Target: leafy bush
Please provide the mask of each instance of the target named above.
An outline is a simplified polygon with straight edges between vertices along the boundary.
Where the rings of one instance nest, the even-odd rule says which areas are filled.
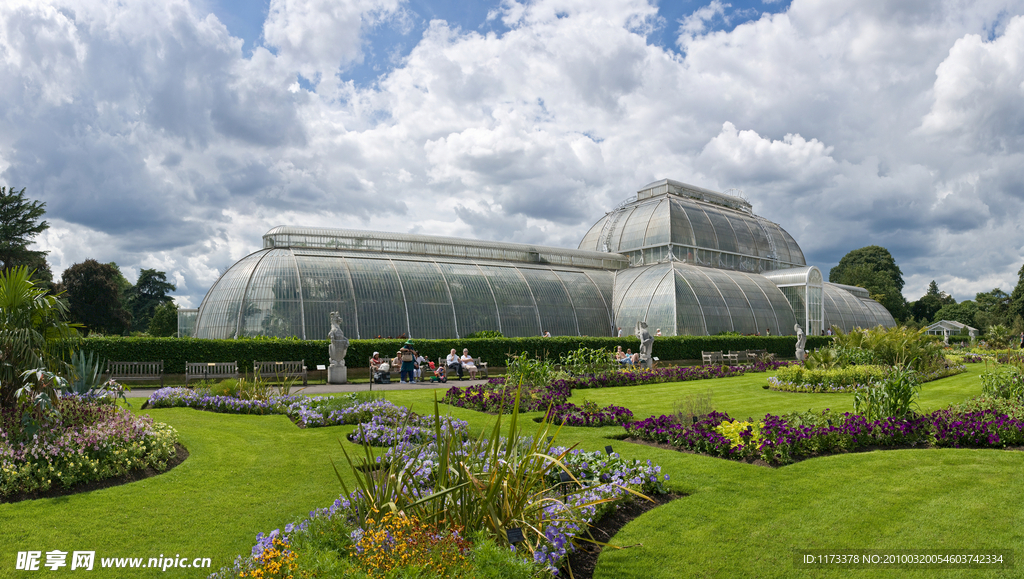
[[[835,337],[835,345],[849,356],[849,351],[858,349],[872,352],[873,363],[891,366],[904,366],[909,364],[918,371],[925,371],[930,369],[942,360],[942,345],[935,336],[928,335],[925,328],[914,330],[902,325],[887,329],[880,326],[868,330],[856,329],[846,334],[840,330]]]
[[[917,405],[916,400],[920,390],[920,384],[919,377],[916,371],[909,366],[889,368],[883,377],[874,381],[870,386],[857,389],[854,393],[854,404],[855,412],[864,416],[868,420],[875,420],[892,417],[901,418],[912,413],[912,407]]]
[[[983,392],[994,397],[1015,400],[1024,401],[1024,364],[1018,363],[1014,364],[1002,364],[997,366],[991,371],[983,373],[980,377],[983,384]]]
[[[564,355],[561,360],[562,370],[572,376],[592,376],[613,371],[617,366],[613,352],[609,350],[581,347]]]

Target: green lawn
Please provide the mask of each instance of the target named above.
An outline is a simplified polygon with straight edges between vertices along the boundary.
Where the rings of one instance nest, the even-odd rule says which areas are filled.
[[[671,487],[689,496],[654,510],[627,526],[613,541],[619,545],[641,545],[622,550],[607,550],[598,562],[597,577],[838,577],[841,572],[794,569],[791,554],[797,548],[1009,548],[1024,556],[1024,452],[964,450],[915,450],[872,452],[820,458],[773,469],[608,440],[623,431],[619,427],[595,429],[564,428],[558,440],[593,450],[610,444],[626,458],[651,458],[671,476]],[[147,410],[154,418],[175,426],[192,455],[185,463],[164,475],[118,487],[60,498],[0,505],[0,524],[5,540],[0,548],[0,577],[36,576],[13,570],[18,550],[93,550],[102,558],[164,556],[212,557],[214,569],[229,564],[235,555],[249,552],[256,532],[273,530],[335,500],[340,490],[329,460],[342,457],[337,443],[352,426],[299,430],[287,418],[225,415],[182,409]],[[762,389],[764,373],[734,378],[627,388],[578,391],[574,399],[630,407],[638,419],[669,412],[687,395],[711,389],[715,408],[739,417],[821,408],[851,409],[851,395],[777,393]],[[979,393],[981,365],[971,365],[969,373],[924,385],[920,401],[925,412]],[[178,569],[95,570],[87,577],[202,576],[206,573]],[[425,413],[431,409],[434,390],[388,392],[388,399]],[[1012,572],[920,570],[918,576],[1021,576],[1022,560]],[[494,416],[441,406],[479,429],[493,424]],[[911,571],[845,571],[863,576],[906,576]],[[79,575],[65,568],[62,572],[40,571],[44,576]]]

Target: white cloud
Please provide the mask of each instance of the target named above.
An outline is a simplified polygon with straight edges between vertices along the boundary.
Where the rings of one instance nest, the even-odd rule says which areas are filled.
[[[45,201],[54,228],[39,240],[50,251],[55,273],[89,256],[129,268],[160,267],[177,281],[182,299],[196,305],[222,269],[261,245],[260,236],[274,225],[289,224],[409,231],[573,246],[601,215],[645,183],[667,177],[718,189],[741,188],[759,213],[786,227],[824,272],[849,250],[875,243],[890,248],[907,275],[907,296],[916,299],[932,278],[962,299],[993,284],[1011,288],[1024,255],[1017,218],[1024,203],[1021,99],[1024,2],[985,0],[971,2],[794,1],[788,10],[721,31],[707,25],[732,17],[728,5],[716,0],[693,10],[676,33],[685,55],[649,43],[648,34],[663,23],[653,3],[641,0],[506,0],[487,17],[509,27],[502,34],[467,31],[435,19],[409,53],[373,85],[356,85],[344,72],[369,54],[365,38],[377,26],[408,30],[410,6],[395,0],[336,2],[274,0],[264,30],[265,46],[248,55],[217,19],[184,0],[52,0],[0,4],[0,129],[0,168],[5,182]],[[297,74],[313,82],[311,91],[297,85]]]

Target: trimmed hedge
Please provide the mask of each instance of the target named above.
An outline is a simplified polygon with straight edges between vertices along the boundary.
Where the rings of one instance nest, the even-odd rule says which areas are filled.
[[[213,340],[189,338],[113,337],[89,337],[82,340],[82,350],[93,353],[106,360],[123,361],[146,361],[163,360],[165,373],[184,374],[186,362],[238,362],[240,370],[244,372],[251,368],[254,360],[271,361],[304,360],[309,368],[328,364],[328,340],[308,340],[268,338]],[[463,347],[492,366],[503,366],[508,355],[524,352],[557,360],[563,355],[580,347],[613,349],[618,345],[635,350],[639,349],[639,341],[634,335],[621,338],[593,337],[552,337],[414,340],[416,349],[431,360],[446,356],[454,347],[460,355]],[[796,336],[677,336],[654,338],[653,355],[663,360],[701,360],[701,351],[764,349],[781,357],[794,357]],[[351,340],[346,360],[349,367],[368,367],[368,360],[375,350],[392,357],[405,341],[398,339]],[[827,346],[831,341],[831,337],[808,336],[807,350]]]

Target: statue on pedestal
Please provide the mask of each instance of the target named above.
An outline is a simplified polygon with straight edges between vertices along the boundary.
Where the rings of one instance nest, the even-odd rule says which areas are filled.
[[[798,322],[794,327],[795,332],[797,336],[796,351],[795,357],[798,362],[803,362],[806,358],[806,334]]]
[[[648,330],[648,324],[644,321],[638,321],[636,327],[635,333],[641,343],[639,351],[639,366],[643,368],[652,368],[653,339]]]
[[[330,342],[329,351],[330,366],[328,368],[328,384],[343,384],[347,382],[347,368],[345,362],[349,341],[347,337],[345,337],[341,328],[342,320],[339,312],[331,312],[330,317],[331,329],[328,336]]]

